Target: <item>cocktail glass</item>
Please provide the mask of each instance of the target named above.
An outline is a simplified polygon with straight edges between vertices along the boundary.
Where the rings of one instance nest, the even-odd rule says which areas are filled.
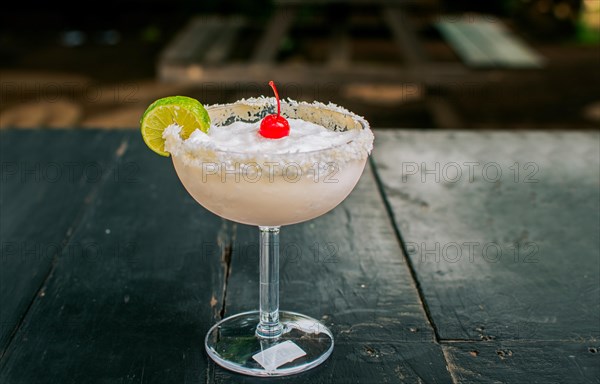
[[[318,320],[298,313],[279,310],[279,235],[281,226],[310,220],[331,210],[344,200],[356,185],[362,173],[374,138],[366,120],[336,106],[317,103],[300,103],[289,100],[282,102],[282,114],[288,118],[298,118],[322,125],[328,129],[345,133],[347,140],[330,148],[291,154],[263,153],[242,153],[205,149],[201,151],[183,146],[171,151],[175,169],[183,185],[195,200],[210,211],[222,217],[236,222],[258,226],[260,235],[260,297],[259,310],[237,314],[219,321],[208,332],[205,339],[205,347],[208,354],[216,363],[235,372],[255,376],[284,376],[308,370],[324,362],[332,352],[334,343],[332,332]],[[274,111],[275,99],[260,98],[239,101],[235,103],[206,107],[213,124],[225,127],[235,121],[256,122]]]

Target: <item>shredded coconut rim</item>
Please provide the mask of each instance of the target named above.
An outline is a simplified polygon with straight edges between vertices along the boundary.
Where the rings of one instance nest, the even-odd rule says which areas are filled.
[[[319,102],[299,102],[289,99],[281,100],[281,112],[287,119],[300,119],[320,125],[331,131],[342,132],[355,131],[353,135],[349,136],[350,141],[315,150],[284,153],[244,152],[218,149],[210,142],[210,131],[206,138],[198,137],[205,134],[198,129],[187,139],[183,139],[180,135],[181,128],[175,124],[168,126],[162,134],[165,141],[165,149],[174,156],[180,159],[187,165],[201,166],[204,162],[237,163],[260,162],[272,161],[283,162],[291,162],[311,165],[317,162],[323,163],[366,159],[372,151],[374,137],[367,121],[362,117],[358,115],[332,103],[326,104]],[[259,97],[255,98],[243,99],[231,104],[205,106],[211,118],[211,125],[220,126],[227,126],[237,121],[255,123],[263,119],[266,115],[276,113],[276,98]]]

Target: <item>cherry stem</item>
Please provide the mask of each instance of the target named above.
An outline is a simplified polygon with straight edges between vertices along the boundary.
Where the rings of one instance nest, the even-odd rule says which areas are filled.
[[[280,101],[279,96],[277,90],[273,81],[270,81],[269,84],[273,90],[276,98],[277,104],[277,115],[279,118],[280,114]]]

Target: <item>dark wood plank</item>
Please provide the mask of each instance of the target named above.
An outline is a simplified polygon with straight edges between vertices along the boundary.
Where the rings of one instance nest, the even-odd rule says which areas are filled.
[[[108,177],[89,203],[89,207],[56,262],[53,271],[29,311],[1,363],[0,382],[13,384],[56,383],[161,383],[198,382],[204,380],[208,363],[203,344],[204,334],[219,316],[222,303],[224,263],[222,253],[205,244],[218,244],[220,249],[227,249],[229,240],[222,220],[201,208],[182,187],[169,160],[152,154],[142,141],[137,131],[120,133],[127,141],[127,148],[121,159],[121,164],[130,163],[138,166],[133,180]],[[113,154],[114,148],[95,148],[90,154],[98,156],[105,150]]]
[[[403,10],[399,7],[387,6],[383,8],[382,13],[383,18],[389,28],[400,51],[407,63],[412,66],[422,64],[428,60],[427,56],[416,35],[411,21]]]
[[[244,26],[246,20],[241,17],[230,17],[232,18],[221,20],[221,29],[208,49],[204,57],[203,62],[208,65],[216,65],[224,62],[229,55],[232,49],[239,30]]]
[[[446,129],[456,129],[464,126],[463,120],[461,118],[455,111],[451,104],[446,97],[434,96],[429,96],[427,99],[427,104],[435,123],[435,127]]]
[[[216,40],[220,38],[219,36],[223,26],[224,21],[216,17],[196,17],[191,19],[187,25],[176,36],[163,51],[159,60],[159,66],[170,64],[179,64],[200,63]]]
[[[47,276],[55,259],[76,228],[87,205],[87,199],[91,198],[119,156],[119,148],[125,145],[121,136],[113,132],[43,131],[39,130],[13,131],[0,132],[0,308],[0,357],[4,354],[5,349],[25,313]]]
[[[368,165],[361,180],[349,197],[338,207],[326,215],[305,223],[281,228],[281,292],[280,305],[282,309],[304,313],[322,320],[334,333],[335,345],[333,354],[323,366],[301,375],[282,379],[285,383],[326,383],[337,382],[382,383],[412,382],[449,383],[450,379],[440,347],[434,340],[433,331],[429,325],[372,175]],[[258,228],[238,226],[227,288],[226,315],[258,308]],[[263,380],[241,377],[215,366],[210,382],[219,383],[257,383]]]
[[[346,20],[338,22],[334,25],[331,33],[329,54],[328,56],[327,65],[334,68],[346,68],[350,63],[352,47],[351,41]]]
[[[541,68],[544,64],[544,59],[529,47],[497,19],[490,20],[488,16],[480,16],[476,19],[465,21],[461,20],[443,21],[436,23],[437,27],[467,65],[478,68],[492,67],[517,68]]]
[[[597,341],[587,343],[583,342],[503,343],[451,343],[443,346],[445,355],[448,359],[450,372],[455,383],[508,383],[571,384],[597,383],[600,376],[600,355]]]
[[[432,319],[442,340],[539,340],[550,341],[595,340],[600,338],[598,315],[600,311],[600,260],[598,253],[600,247],[599,132],[518,132],[397,132],[377,132],[374,154],[377,170],[398,228],[409,251],[409,255]]]
[[[271,18],[256,48],[251,61],[255,64],[270,64],[274,62],[282,41],[286,36],[295,18],[296,12],[296,7],[279,7]]]
[[[189,65],[182,65],[166,63],[159,68],[159,75],[162,81],[191,84],[202,84],[207,81],[216,82],[225,85],[254,85],[258,82],[268,81],[274,78],[281,78],[290,83],[294,82],[303,85],[326,84],[324,85],[362,83],[367,81],[374,84],[389,83],[423,83],[429,86],[436,87],[436,91],[447,88],[453,88],[460,89],[467,80],[467,72],[462,64],[457,65],[441,64],[432,63],[414,68],[404,68],[400,71],[397,66],[389,66],[366,64],[354,64],[345,68],[337,68],[333,70],[325,65],[305,65],[301,66],[284,64],[275,66],[265,66],[261,65],[249,67],[244,64],[229,64],[222,67],[210,67],[200,68],[197,64]],[[488,83],[492,81],[494,75],[486,72],[478,72],[468,76],[469,83]]]

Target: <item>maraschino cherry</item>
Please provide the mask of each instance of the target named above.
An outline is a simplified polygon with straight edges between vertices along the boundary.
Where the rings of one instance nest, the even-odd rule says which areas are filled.
[[[263,137],[273,139],[278,139],[289,135],[290,128],[288,122],[280,113],[280,101],[278,93],[273,81],[270,81],[269,84],[273,90],[276,98],[277,104],[277,114],[272,114],[265,117],[261,122],[259,132]]]

